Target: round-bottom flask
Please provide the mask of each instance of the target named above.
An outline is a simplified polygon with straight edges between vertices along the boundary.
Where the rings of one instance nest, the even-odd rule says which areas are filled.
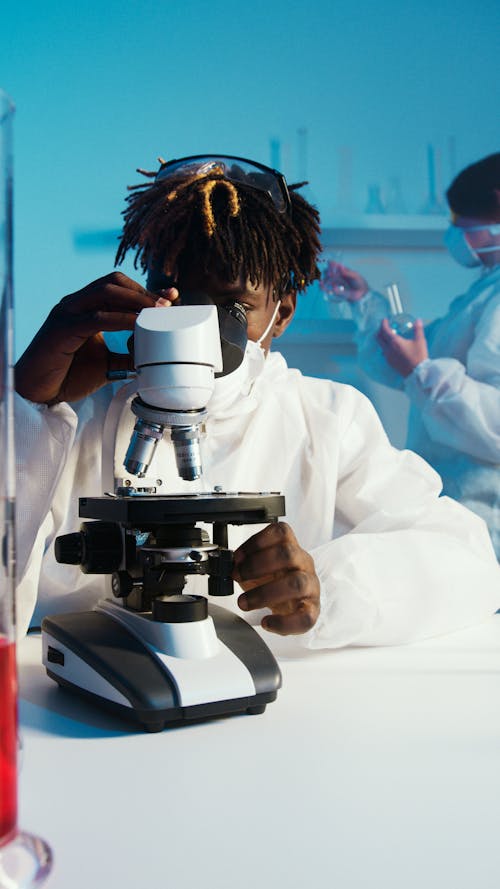
[[[389,321],[390,327],[400,336],[406,339],[413,339],[413,334],[415,319],[412,315],[402,312],[404,313],[398,313],[390,316]]]
[[[320,259],[319,263],[323,266],[319,283],[319,286],[325,300],[329,302],[343,302],[346,300],[348,287],[346,285],[346,281],[343,276],[340,267],[342,264],[343,255],[341,251],[335,251],[329,255],[329,259]]]

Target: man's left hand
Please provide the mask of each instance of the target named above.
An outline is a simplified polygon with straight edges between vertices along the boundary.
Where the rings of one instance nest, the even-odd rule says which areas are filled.
[[[377,338],[388,364],[404,377],[409,376],[418,364],[429,357],[427,343],[422,320],[416,320],[413,329],[413,338],[409,340],[398,335],[390,327],[388,319],[384,319],[377,334]]]
[[[238,605],[244,612],[267,607],[273,613],[264,617],[261,624],[264,629],[282,635],[301,634],[309,630],[316,623],[320,608],[320,585],[311,555],[301,548],[290,526],[283,522],[271,524],[251,537],[235,551],[233,577],[245,591],[238,597]]]

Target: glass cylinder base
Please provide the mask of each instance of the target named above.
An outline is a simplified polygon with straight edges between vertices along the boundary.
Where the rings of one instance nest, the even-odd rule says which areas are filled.
[[[21,831],[6,845],[0,847],[0,889],[34,889],[43,885],[52,868],[52,852],[49,846],[40,838]]]

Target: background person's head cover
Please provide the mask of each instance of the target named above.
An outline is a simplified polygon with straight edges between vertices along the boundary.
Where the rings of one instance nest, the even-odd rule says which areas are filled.
[[[469,166],[459,173],[450,186],[446,195],[452,215],[452,223],[446,233],[444,242],[453,258],[462,265],[469,267],[497,265],[500,260],[500,153],[494,153]],[[481,242],[472,244],[466,233],[482,232]],[[461,224],[455,224],[455,220]]]
[[[175,284],[181,286],[195,272],[199,278],[210,276],[226,282],[249,281],[254,286],[271,286],[275,301],[288,292],[302,292],[320,276],[317,260],[321,247],[319,239],[319,212],[297,192],[303,183],[287,186],[283,176],[272,169],[248,160],[214,155],[185,158],[168,163],[160,159],[160,170],[153,172],[139,170],[151,180],[131,188],[124,214],[124,226],[115,262],[120,265],[129,249],[135,250],[134,264],[149,273],[148,288],[155,289]]]

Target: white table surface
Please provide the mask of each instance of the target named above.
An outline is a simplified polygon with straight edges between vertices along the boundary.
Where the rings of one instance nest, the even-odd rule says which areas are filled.
[[[500,887],[500,618],[499,614],[481,626],[416,645],[378,649],[345,649],[281,662],[284,686],[262,716],[238,716],[149,734],[133,729],[61,690],[47,677],[40,661],[41,638],[29,637],[20,644],[20,716],[24,750],[20,781],[20,827],[43,836],[52,845],[56,865],[46,885],[51,889],[286,889],[491,889]]]

